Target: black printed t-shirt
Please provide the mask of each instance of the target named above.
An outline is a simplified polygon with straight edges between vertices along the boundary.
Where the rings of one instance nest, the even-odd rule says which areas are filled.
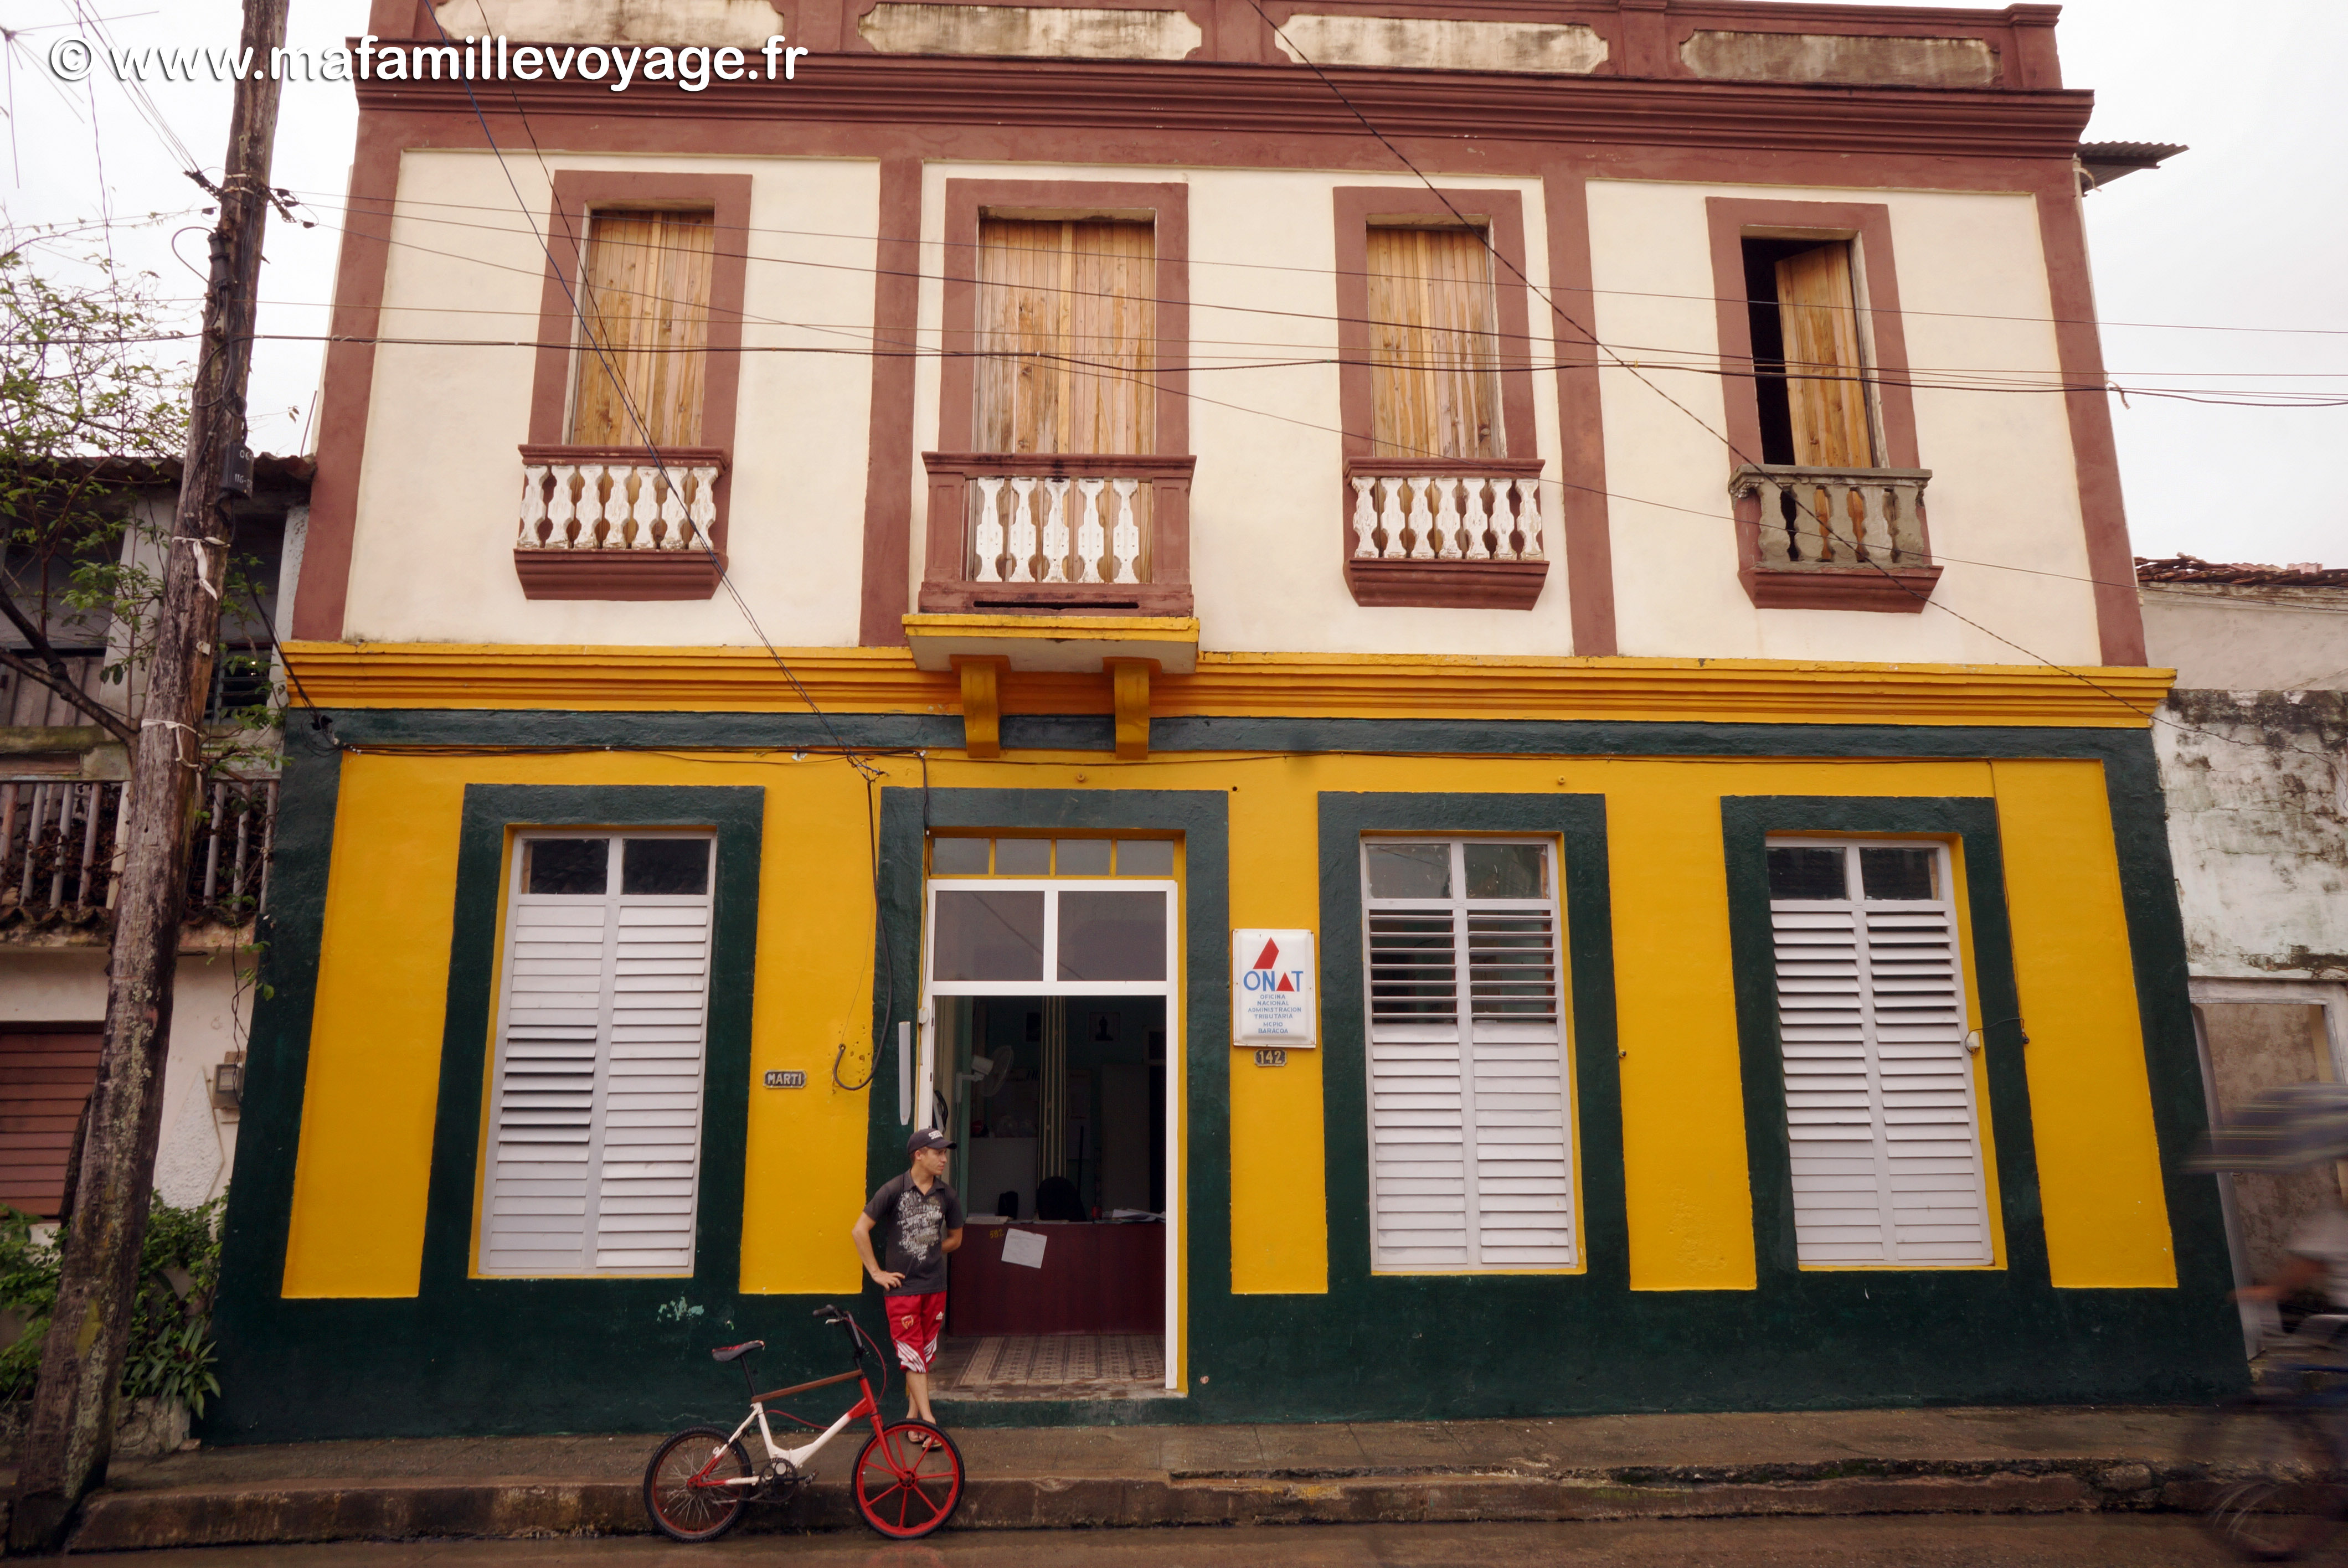
[[[942,1246],[948,1234],[963,1226],[966,1216],[958,1196],[942,1179],[933,1183],[927,1194],[919,1190],[910,1171],[889,1181],[875,1193],[862,1212],[874,1222],[875,1250],[882,1271],[902,1274],[901,1285],[884,1293],[891,1296],[922,1295],[945,1291],[948,1283],[947,1256]]]

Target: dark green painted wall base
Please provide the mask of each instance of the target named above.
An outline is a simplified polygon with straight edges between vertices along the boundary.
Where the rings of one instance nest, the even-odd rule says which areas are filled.
[[[2048,1281],[2013,1042],[1989,1042],[2009,1268],[1988,1273],[1803,1273],[1785,1266],[1782,1216],[1769,1198],[1784,1167],[1765,1132],[1748,1133],[1764,1269],[1755,1292],[1630,1291],[1620,1172],[1602,807],[1591,796],[1324,796],[1322,918],[1326,966],[1350,962],[1353,856],[1329,842],[1368,827],[1444,828],[1473,810],[1483,826],[1560,833],[1566,841],[1590,1272],[1573,1276],[1375,1276],[1366,1271],[1359,1063],[1340,1067],[1360,999],[1328,989],[1332,1294],[1322,1297],[1230,1295],[1223,800],[1210,791],[932,791],[932,823],[1179,827],[1190,836],[1185,1069],[1189,1075],[1190,1389],[1181,1400],[948,1405],[954,1423],[1179,1422],[1559,1415],[1617,1411],[2202,1400],[2245,1381],[2213,1184],[2172,1173],[2168,1195],[2181,1284],[2176,1290],[2054,1290]],[[459,1433],[657,1430],[738,1409],[737,1376],[706,1358],[712,1345],[763,1337],[767,1385],[838,1369],[842,1350],[808,1316],[822,1297],[741,1296],[721,1218],[705,1209],[702,1274],[695,1281],[463,1281],[459,1181],[475,1133],[444,1106],[423,1296],[408,1300],[326,1301],[280,1298],[339,759],[303,732],[286,761],[266,999],[255,1019],[218,1317],[223,1393],[201,1427],[214,1443]],[[2172,1171],[2204,1117],[2160,798],[2148,740],[2141,732],[1257,720],[1159,723],[1157,748],[1541,754],[2088,758],[2106,765],[2160,1143]],[[596,747],[821,743],[811,722],[789,715],[353,712],[334,715],[348,742]],[[920,889],[921,791],[883,794],[881,888],[893,930],[909,931]],[[2006,941],[1990,897],[1994,833],[1975,802],[1877,808],[1925,814],[1966,835],[1979,952]],[[1773,827],[1825,826],[1820,802],[1740,801],[1723,822],[1732,845]],[[868,1173],[874,1184],[901,1166],[891,1050],[881,1050]],[[856,744],[956,744],[937,720],[834,718]],[[1754,1070],[1766,1019],[1744,975],[1747,1108],[1767,1101],[1769,1075]],[[452,1071],[477,1086],[483,1030],[451,1003]],[[915,993],[911,944],[893,945],[898,1018]],[[481,927],[477,889],[459,895],[459,932]],[[878,1293],[867,1292],[859,1314],[880,1330]],[[711,1140],[739,1151],[738,1124]],[[1073,724],[1053,744],[1084,744]]]

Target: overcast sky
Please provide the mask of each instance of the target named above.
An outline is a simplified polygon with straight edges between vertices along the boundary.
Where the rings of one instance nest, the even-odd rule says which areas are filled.
[[[2348,119],[2338,77],[2348,50],[2348,7],[2334,0],[2247,0],[2215,11],[2199,0],[2072,0],[2058,30],[2066,83],[2098,94],[2089,139],[2187,143],[2193,149],[2159,171],[2132,175],[2086,200],[2108,368],[2122,387],[2147,389],[2114,408],[2137,554],[2348,566],[2348,408],[2237,407],[2148,395],[2153,390],[2226,397],[2315,392],[2348,398]],[[16,229],[111,218],[114,226],[56,242],[66,256],[111,250],[118,264],[156,272],[161,291],[191,313],[201,292],[206,199],[103,67],[77,87],[59,87],[43,62],[75,15],[74,0],[0,0],[0,28],[14,31],[5,79],[10,141],[0,152],[0,207]],[[286,91],[273,179],[308,200],[306,231],[272,219],[263,278],[263,333],[314,334],[324,330],[355,116],[348,87],[294,84]],[[306,449],[321,354],[314,342],[259,344],[251,401],[253,447],[280,453]],[[121,46],[232,45],[242,12],[238,0],[79,0]],[[228,87],[201,80],[149,87],[159,115],[215,176],[227,129]],[[290,43],[318,51],[364,30],[366,0],[293,0]]]

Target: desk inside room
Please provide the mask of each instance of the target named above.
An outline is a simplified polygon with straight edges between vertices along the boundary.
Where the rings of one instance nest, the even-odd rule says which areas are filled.
[[[947,1333],[956,1336],[1091,1334],[1159,1334],[1163,1332],[1166,1228],[1163,1223],[1034,1223],[973,1215],[968,1221],[963,1246],[950,1256]],[[1013,1234],[1025,1232],[1043,1239],[1041,1267],[1005,1261],[1004,1250]]]

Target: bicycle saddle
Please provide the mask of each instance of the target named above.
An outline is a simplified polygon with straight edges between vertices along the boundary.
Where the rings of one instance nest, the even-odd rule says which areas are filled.
[[[763,1340],[753,1340],[727,1347],[714,1348],[711,1353],[715,1360],[721,1363],[730,1363],[751,1352],[762,1349],[765,1346]]]

